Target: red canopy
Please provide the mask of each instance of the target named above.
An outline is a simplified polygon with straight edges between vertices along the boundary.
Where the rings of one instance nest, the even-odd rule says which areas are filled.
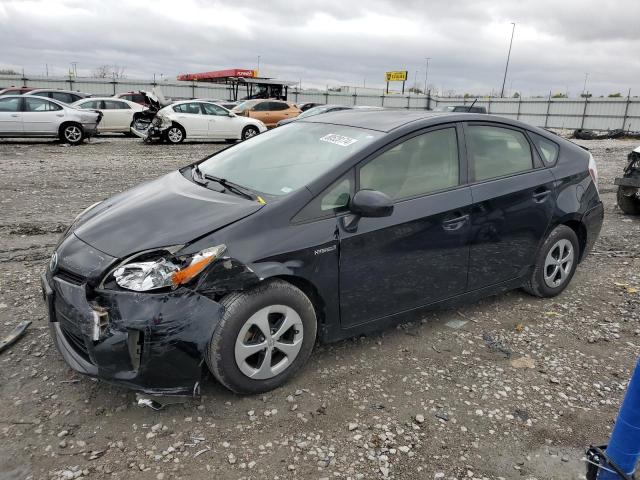
[[[177,77],[178,80],[187,81],[191,81],[195,80],[200,81],[223,79],[231,77],[238,77],[253,78],[257,77],[257,70],[241,69],[228,69],[226,70],[214,71],[198,73],[194,73],[182,74]]]

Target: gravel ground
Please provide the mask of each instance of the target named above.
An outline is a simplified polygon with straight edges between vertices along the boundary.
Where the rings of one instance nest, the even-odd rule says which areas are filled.
[[[141,479],[197,478],[250,479],[488,478],[565,479],[584,477],[583,448],[589,444],[606,441],[640,347],[640,247],[640,218],[624,217],[616,207],[613,178],[621,172],[627,155],[638,141],[585,141],[600,165],[600,187],[606,209],[605,225],[594,252],[581,264],[569,288],[556,299],[543,300],[515,291],[451,310],[439,311],[382,333],[317,347],[305,369],[285,386],[263,396],[236,396],[208,378],[204,383],[202,399],[156,411],[136,406],[134,393],[80,376],[68,368],[50,340],[38,280],[60,232],[85,206],[226,146],[221,144],[144,145],[140,140],[103,136],[77,148],[46,141],[0,141],[0,266],[0,336],[8,333],[20,320],[33,320],[26,336],[0,356],[0,479],[98,478]]]

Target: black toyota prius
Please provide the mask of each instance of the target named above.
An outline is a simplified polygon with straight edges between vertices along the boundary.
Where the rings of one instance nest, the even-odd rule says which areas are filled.
[[[42,280],[53,339],[67,363],[79,372],[151,394],[196,394],[206,368],[223,385],[238,393],[260,393],[281,385],[308,361],[316,341],[334,341],[418,317],[426,309],[471,300],[519,287],[538,297],[552,297],[563,291],[597,238],[603,221],[603,206],[598,194],[596,164],[588,151],[549,132],[519,122],[487,115],[394,111],[343,111],[301,120],[256,137],[94,205],[78,215],[57,246]]]

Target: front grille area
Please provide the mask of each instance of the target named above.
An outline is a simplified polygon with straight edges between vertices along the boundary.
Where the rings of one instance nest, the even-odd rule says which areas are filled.
[[[59,268],[56,272],[54,276],[62,280],[75,285],[81,285],[87,280],[83,276],[69,270],[63,268]]]
[[[86,361],[91,362],[88,350],[84,341],[84,337],[76,325],[74,325],[71,321],[64,317],[59,315],[58,319],[60,327],[66,339],[78,354],[83,357]]]

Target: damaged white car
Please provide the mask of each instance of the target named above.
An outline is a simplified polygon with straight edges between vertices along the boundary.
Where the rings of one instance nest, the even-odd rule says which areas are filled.
[[[142,112],[135,117],[131,128],[131,132],[147,141],[166,141],[170,143],[180,143],[186,139],[224,140],[230,143],[234,143],[238,140],[245,140],[268,130],[262,121],[245,117],[237,116],[232,112],[212,102],[201,100],[189,100],[176,102],[169,105],[167,101],[156,91],[146,93],[152,107],[149,111]]]

